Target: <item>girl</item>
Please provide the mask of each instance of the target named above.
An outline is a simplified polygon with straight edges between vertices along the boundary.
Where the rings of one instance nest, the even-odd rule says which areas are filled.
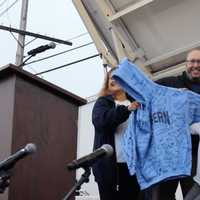
[[[126,94],[122,89],[112,78],[111,72],[115,69],[111,69],[106,75],[104,85],[96,102],[93,109],[92,116],[92,120],[95,130],[94,146],[94,150],[100,147],[104,144],[109,144],[114,148],[114,153],[111,157],[99,160],[93,167],[93,171],[98,187],[101,200],[121,200],[124,198],[127,200],[136,200],[138,197],[140,189],[135,176],[130,176],[127,166],[123,157],[121,142],[124,131],[127,126],[127,122],[130,112],[138,108],[140,104],[128,98]]]

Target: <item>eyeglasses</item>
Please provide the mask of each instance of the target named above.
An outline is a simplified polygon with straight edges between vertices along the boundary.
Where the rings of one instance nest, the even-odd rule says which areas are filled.
[[[196,63],[196,64],[200,65],[200,59],[194,59],[190,60],[186,60],[187,63],[193,65]]]

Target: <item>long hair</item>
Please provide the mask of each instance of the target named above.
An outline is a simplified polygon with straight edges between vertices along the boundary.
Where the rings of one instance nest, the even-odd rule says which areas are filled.
[[[107,72],[106,73],[104,79],[104,81],[103,86],[99,93],[99,96],[105,96],[110,95],[110,92],[108,88],[109,88],[109,78],[110,74],[117,68],[113,68]]]

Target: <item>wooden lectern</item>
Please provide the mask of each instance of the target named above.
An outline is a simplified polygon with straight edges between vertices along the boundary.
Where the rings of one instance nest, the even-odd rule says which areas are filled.
[[[0,200],[61,200],[71,188],[74,184],[75,180],[75,171],[69,172],[66,167],[67,163],[71,162],[76,156],[77,145],[78,107],[86,103],[85,100],[62,89],[54,85],[10,64],[0,69],[0,160],[6,159],[6,157],[22,148],[28,143],[35,143],[37,147],[37,152],[17,162],[14,168],[10,186],[6,193],[0,196]]]

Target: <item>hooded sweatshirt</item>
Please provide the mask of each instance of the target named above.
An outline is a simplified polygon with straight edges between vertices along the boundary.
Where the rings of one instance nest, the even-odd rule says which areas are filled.
[[[141,104],[140,108],[130,114],[128,127],[125,133],[123,143],[123,147],[126,161],[131,175],[136,174],[141,189],[145,189],[161,181],[171,179],[178,178],[190,175],[191,169],[191,147],[190,124],[200,121],[200,95],[194,93],[190,91],[185,91],[178,89],[162,86],[155,83],[146,76],[135,64],[131,63],[128,59],[124,59],[119,65],[117,69],[113,71],[113,77],[122,87],[128,94]]]

